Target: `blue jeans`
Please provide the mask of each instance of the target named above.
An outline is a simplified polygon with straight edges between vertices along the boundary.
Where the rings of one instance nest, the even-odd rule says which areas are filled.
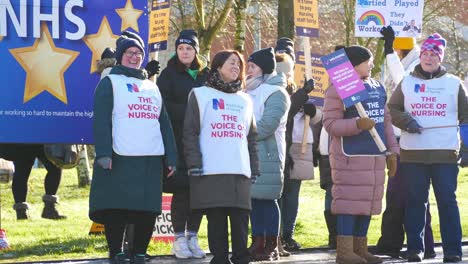
[[[338,214],[337,217],[337,235],[342,236],[350,236],[363,237],[367,236],[367,234],[371,218],[371,216],[363,215],[348,215]]]
[[[406,180],[408,190],[407,203],[405,214],[405,227],[407,235],[408,252],[420,253],[424,251],[424,229],[426,221],[426,209],[428,202],[429,189],[431,181],[436,199],[439,213],[440,225],[444,255],[455,255],[462,256],[462,252],[461,243],[462,235],[459,210],[456,199],[456,195],[458,170],[457,164],[432,164],[410,163],[401,163],[401,167],[404,175],[407,175]]]
[[[254,236],[264,236],[262,235],[271,236],[278,236],[279,232],[279,208],[276,200],[268,200],[252,199],[252,209],[250,215],[252,234]]]
[[[296,224],[296,220],[298,212],[299,202],[299,196],[301,184],[302,181],[298,180],[285,179],[284,184],[283,192],[282,196],[280,200],[281,212],[281,217],[282,231],[283,237],[292,238]]]

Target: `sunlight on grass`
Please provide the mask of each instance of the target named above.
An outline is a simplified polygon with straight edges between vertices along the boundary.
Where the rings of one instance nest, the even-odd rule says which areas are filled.
[[[107,257],[107,247],[103,235],[88,235],[89,230],[92,223],[88,218],[88,200],[89,188],[78,188],[76,172],[74,169],[64,171],[63,179],[58,194],[62,200],[58,210],[69,217],[65,220],[57,221],[42,219],[40,215],[43,207],[41,199],[44,192],[43,185],[45,170],[41,169],[34,169],[30,178],[27,201],[32,205],[30,212],[32,219],[28,221],[17,221],[15,212],[12,208],[13,200],[11,189],[11,184],[0,184],[1,208],[1,227],[6,230],[11,249],[0,252],[0,263],[12,262],[37,261]],[[300,208],[295,236],[296,240],[305,247],[324,247],[327,243],[328,235],[326,225],[323,217],[324,199],[324,191],[320,189],[318,179],[303,182],[301,189]],[[468,198],[468,169],[460,171],[458,182],[458,198],[464,233],[468,231]],[[380,227],[381,215],[372,217],[369,233],[370,244],[375,244],[380,234]],[[160,242],[151,244],[148,253],[152,255],[165,255],[170,254],[171,245]],[[433,226],[435,240],[440,241],[439,224],[436,204],[431,191],[431,210],[433,217]],[[201,227],[199,240],[202,248],[208,251],[206,224],[206,219],[204,218]],[[315,175],[319,175],[317,170]]]

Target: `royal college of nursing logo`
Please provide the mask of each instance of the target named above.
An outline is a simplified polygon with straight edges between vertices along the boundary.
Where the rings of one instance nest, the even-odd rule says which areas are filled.
[[[221,99],[214,99],[216,98],[212,99],[213,105],[213,109],[216,110],[224,110],[225,108],[224,100],[220,98]]]
[[[138,87],[135,83],[131,84],[127,83],[129,84],[127,84],[128,92],[133,93],[133,92],[138,93],[140,92]]]
[[[414,91],[416,93],[422,92],[423,93],[425,92],[426,88],[425,84],[415,84]]]

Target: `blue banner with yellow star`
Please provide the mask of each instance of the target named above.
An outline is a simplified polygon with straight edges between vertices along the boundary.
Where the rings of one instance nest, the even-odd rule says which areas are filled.
[[[100,78],[96,70],[96,64],[105,48],[115,48],[115,44],[122,31],[128,30],[138,33],[146,43],[148,39],[148,0],[95,0],[91,1],[73,0],[61,0],[39,1],[40,6],[34,5],[34,0],[3,0],[0,4],[0,60],[3,66],[0,72],[0,95],[0,142],[17,143],[72,143],[93,144],[92,130],[94,90]]]

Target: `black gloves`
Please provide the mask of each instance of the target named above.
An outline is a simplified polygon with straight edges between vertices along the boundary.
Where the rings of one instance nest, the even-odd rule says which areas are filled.
[[[384,41],[385,41],[384,45],[384,49],[385,55],[386,55],[390,54],[394,52],[393,47],[393,43],[395,39],[395,33],[392,27],[390,26],[386,26],[388,27],[382,27],[382,30],[381,28],[380,32],[383,36]]]
[[[304,104],[303,109],[305,114],[311,117],[311,118],[315,116],[316,112],[316,107],[312,104],[306,104],[308,103]]]
[[[416,120],[412,120],[412,121],[408,123],[406,130],[409,133],[414,133],[421,134],[421,131],[422,127],[418,124]]]
[[[311,92],[314,88],[314,80],[312,79],[306,80],[306,79],[305,77],[304,85],[302,89],[304,89],[304,90],[307,94]]]
[[[148,74],[148,78],[150,78],[155,75],[158,74],[159,74],[160,66],[159,62],[157,60],[153,60],[149,62],[148,62],[146,66],[145,65],[145,70],[146,70]]]

